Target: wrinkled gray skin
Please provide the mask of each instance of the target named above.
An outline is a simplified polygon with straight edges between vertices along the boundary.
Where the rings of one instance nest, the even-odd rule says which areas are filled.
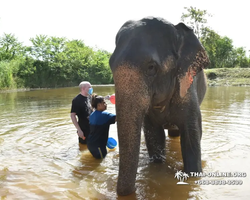
[[[205,51],[191,29],[182,23],[175,26],[165,20],[157,18],[146,18],[139,21],[128,21],[121,28],[117,34],[116,39],[116,47],[110,59],[110,66],[113,74],[115,85],[117,122],[119,145],[120,160],[119,165],[119,174],[117,186],[117,191],[119,195],[127,195],[135,191],[135,181],[138,164],[141,132],[141,128],[143,127],[147,147],[150,159],[155,162],[161,162],[165,160],[165,136],[164,127],[169,129],[172,125],[177,126],[181,137],[181,146],[184,168],[184,172],[201,172],[201,150],[200,143],[202,132],[200,106],[206,91],[206,81],[203,69],[208,65],[209,60]]]

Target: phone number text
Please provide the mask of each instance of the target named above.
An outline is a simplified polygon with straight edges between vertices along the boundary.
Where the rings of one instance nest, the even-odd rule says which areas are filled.
[[[195,184],[202,185],[242,185],[243,183],[243,181],[241,180],[199,180],[195,181]]]

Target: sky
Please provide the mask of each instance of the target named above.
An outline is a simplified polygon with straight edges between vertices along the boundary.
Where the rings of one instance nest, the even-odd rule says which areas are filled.
[[[208,18],[208,26],[220,35],[228,37],[233,40],[234,47],[245,47],[246,51],[250,50],[250,30],[249,23],[250,15],[248,4],[249,0],[239,0],[235,1],[229,0],[225,1],[215,0],[200,1],[202,0],[175,0],[171,1],[167,0],[128,0],[124,1],[116,0],[58,0],[0,0],[0,37],[5,33],[12,33],[25,45],[31,45],[29,39],[41,34],[50,36],[65,37],[68,39],[76,39],[83,40],[86,45],[106,50],[112,53],[115,47],[115,36],[121,26],[128,20],[138,20],[144,17],[151,16],[163,18],[175,25],[179,23],[181,18],[182,13],[187,11],[183,8],[192,6],[201,10],[205,10],[214,16]]]

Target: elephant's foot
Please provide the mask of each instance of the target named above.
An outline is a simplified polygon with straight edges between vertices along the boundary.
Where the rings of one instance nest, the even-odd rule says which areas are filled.
[[[189,162],[191,161],[189,161],[185,163],[184,164],[184,169],[183,171],[189,174],[191,173],[189,172],[198,172],[196,173],[202,172],[201,160],[199,159],[198,159],[194,161]]]
[[[158,163],[162,163],[165,162],[166,158],[166,157],[162,155],[158,155],[158,156],[155,155],[150,157],[150,162]]]
[[[168,135],[171,137],[176,137],[180,136],[179,130],[173,129],[169,129],[168,131]]]
[[[117,189],[117,194],[121,196],[124,196],[132,194],[136,190],[134,185],[130,184],[126,185],[119,184],[119,180],[118,182]]]

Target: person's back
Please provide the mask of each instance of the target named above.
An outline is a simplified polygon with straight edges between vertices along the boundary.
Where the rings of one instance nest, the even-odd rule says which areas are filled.
[[[95,95],[93,95],[92,98],[92,105],[95,109],[95,111],[91,114],[89,118],[90,126],[90,133],[88,137],[87,145],[89,150],[94,157],[97,158],[103,158],[105,157],[107,153],[107,149],[106,148],[109,132],[109,130],[110,124],[114,124],[116,120],[116,115],[111,113],[106,112],[106,104],[103,97]]]

